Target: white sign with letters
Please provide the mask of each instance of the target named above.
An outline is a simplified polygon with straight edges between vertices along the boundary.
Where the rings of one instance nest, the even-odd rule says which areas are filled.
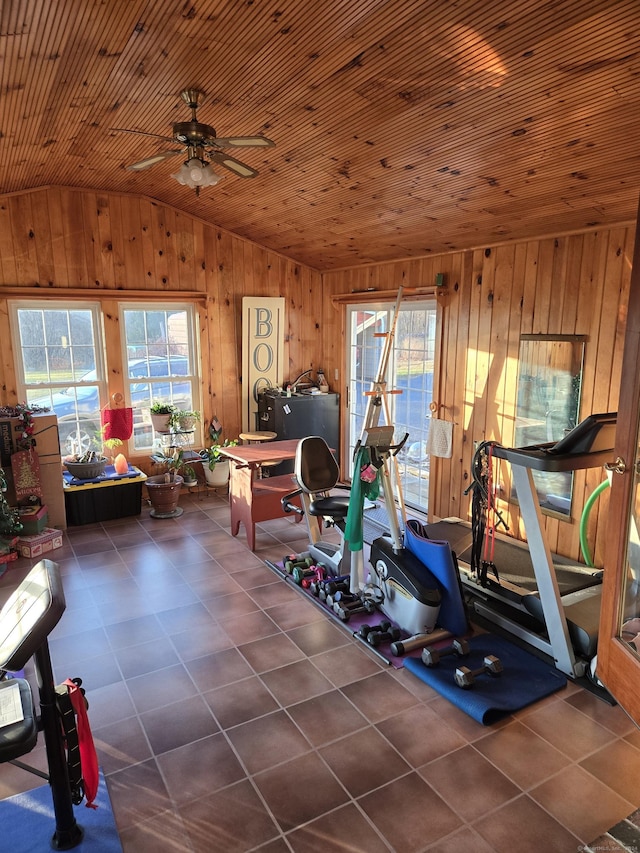
[[[242,419],[244,432],[257,430],[258,394],[262,388],[272,386],[281,386],[284,374],[285,302],[284,297],[242,297],[242,366],[243,408]]]

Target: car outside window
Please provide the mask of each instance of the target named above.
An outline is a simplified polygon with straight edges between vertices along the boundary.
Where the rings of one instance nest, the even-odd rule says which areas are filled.
[[[61,455],[103,448],[101,412],[113,392],[108,386],[107,378],[118,365],[110,364],[107,372],[104,360],[102,305],[96,302],[72,302],[71,306],[61,301],[16,300],[9,303],[19,398],[31,405],[49,409],[58,416]],[[122,361],[126,403],[133,408],[133,434],[129,444],[129,452],[152,450],[155,440],[149,413],[150,406],[157,401],[168,402],[183,410],[198,409],[200,382],[197,355],[195,309],[192,304],[124,303],[120,306]]]
[[[134,432],[133,440],[135,450],[149,450],[160,438],[154,434],[149,413],[150,407],[157,402],[168,403],[181,410],[197,410],[199,379],[196,363],[195,311],[192,305],[169,303],[164,305],[127,304],[121,307],[121,327],[124,331],[123,342],[128,363],[128,387],[126,391],[128,402],[134,409],[134,423],[138,425]]]

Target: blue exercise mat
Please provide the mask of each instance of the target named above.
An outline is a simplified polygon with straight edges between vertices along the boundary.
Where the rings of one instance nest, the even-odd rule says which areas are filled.
[[[452,655],[441,658],[437,666],[429,668],[423,664],[420,658],[406,658],[403,667],[426,683],[461,710],[483,725],[491,725],[509,714],[519,710],[549,695],[566,686],[567,678],[551,665],[523,650],[501,637],[493,634],[481,634],[469,639],[470,653],[465,659]],[[483,675],[477,678],[471,688],[463,689],[454,682],[454,672],[458,666],[464,665],[473,670],[482,667],[484,655],[496,655],[503,665],[503,673],[498,677]]]
[[[42,853],[52,849],[51,841],[56,825],[51,789],[49,785],[43,785],[0,801],[0,822],[2,837],[0,849],[20,853]],[[86,808],[84,803],[74,807],[74,816],[84,832],[83,840],[73,849],[79,853],[86,851],[93,853],[122,853],[122,848],[104,778],[101,770],[96,801],[97,809]]]

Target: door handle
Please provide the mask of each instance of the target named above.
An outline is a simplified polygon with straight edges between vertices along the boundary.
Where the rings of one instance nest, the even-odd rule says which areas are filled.
[[[605,463],[604,468],[608,471],[619,474],[624,474],[627,469],[626,463],[622,457],[618,456],[614,462]]]

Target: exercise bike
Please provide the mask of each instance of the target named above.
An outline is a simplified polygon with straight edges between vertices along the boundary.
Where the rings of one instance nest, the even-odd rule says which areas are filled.
[[[299,488],[281,498],[282,509],[287,513],[294,512],[305,516],[309,534],[308,553],[315,563],[323,565],[329,575],[336,576],[349,573],[350,557],[344,541],[345,522],[349,506],[349,487],[339,484],[339,467],[331,450],[324,439],[317,435],[299,439],[294,462],[294,476]],[[340,534],[340,543],[322,540],[322,526],[335,528]],[[334,489],[346,490],[346,495],[331,494]],[[300,497],[300,507],[292,502],[295,497]]]

